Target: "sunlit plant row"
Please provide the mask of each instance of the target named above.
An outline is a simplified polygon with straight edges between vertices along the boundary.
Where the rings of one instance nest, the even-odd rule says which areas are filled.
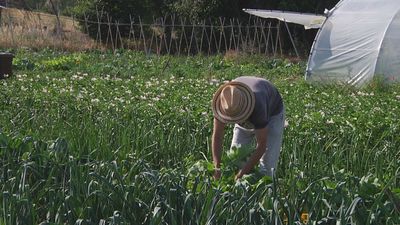
[[[17,50],[14,62],[14,75],[0,82],[0,199],[1,203],[0,224],[284,224],[400,224],[400,159],[399,118],[400,88],[396,85],[387,87],[377,80],[364,88],[356,89],[344,86],[319,86],[306,83],[303,79],[304,63],[285,60],[236,54],[208,57],[199,56],[191,57],[152,56],[123,50],[115,54],[104,52],[70,53],[44,51]],[[259,178],[256,172],[238,181],[234,181],[235,160],[243,156],[238,153],[223,156],[223,179],[216,181],[212,179],[210,140],[212,125],[211,99],[214,91],[224,82],[241,75],[262,76],[276,84],[283,96],[286,107],[288,125],[285,130],[283,147],[276,178]],[[230,130],[224,145],[228,151]]]

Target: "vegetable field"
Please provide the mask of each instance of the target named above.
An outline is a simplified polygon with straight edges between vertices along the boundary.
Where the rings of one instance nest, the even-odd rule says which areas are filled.
[[[102,52],[66,53],[44,50],[40,51],[18,50],[14,59],[14,75],[0,82],[0,224],[179,224],[343,224],[400,224],[400,86],[385,86],[378,80],[361,89],[339,86],[319,86],[306,83],[303,79],[304,62],[291,62],[287,60],[231,54],[210,57],[198,56],[191,57],[151,56],[129,51],[122,51],[115,54]],[[223,179],[216,181],[212,179],[210,140],[212,124],[211,98],[219,84],[241,75],[261,76],[272,81],[279,88],[284,100],[288,125],[284,132],[284,141],[276,177],[256,179],[256,173],[234,182],[232,155],[224,155]],[[231,128],[227,131],[224,146],[227,154],[230,143]]]

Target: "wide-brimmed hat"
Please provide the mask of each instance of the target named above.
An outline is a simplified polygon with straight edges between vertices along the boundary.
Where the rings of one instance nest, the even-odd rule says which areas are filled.
[[[216,92],[214,95],[212,103],[212,110],[215,118],[224,123],[241,123],[245,121],[250,116],[254,109],[255,103],[255,96],[251,89],[245,84],[240,82],[235,81],[231,81],[222,85]]]

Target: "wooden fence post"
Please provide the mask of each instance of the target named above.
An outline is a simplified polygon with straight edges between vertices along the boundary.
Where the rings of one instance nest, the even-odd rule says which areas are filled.
[[[241,21],[240,23],[239,19],[237,19],[238,28],[239,32],[237,42],[237,51],[240,51],[240,46],[244,47],[243,46],[244,41],[243,38],[242,30]]]
[[[277,50],[278,46],[279,38],[280,25],[280,21],[278,21],[277,30],[275,43],[275,47],[274,51],[275,49],[274,56],[275,58]]]
[[[167,26],[166,25],[166,20],[167,20],[166,16],[162,18],[161,22],[163,30],[163,36],[164,42],[163,42],[167,53],[168,55],[170,54],[170,50],[169,48],[167,38],[168,40],[168,33],[169,31]]]
[[[144,50],[147,56],[149,54],[147,48],[145,34],[143,29],[143,25],[140,17],[139,15],[139,20],[141,33],[140,34],[140,38],[143,37]]]
[[[203,43],[204,33],[206,33],[205,20],[202,21],[202,26],[201,26],[202,28],[201,37],[200,44],[200,48],[202,52],[203,50]]]
[[[102,10],[100,15],[99,16],[99,12],[98,10],[96,5],[96,10],[97,24],[97,28],[96,43],[99,42],[101,46],[102,41],[101,30],[101,22],[102,24],[101,20],[103,16],[103,10]]]
[[[296,46],[293,39],[289,28],[285,20],[284,22],[289,35],[290,39],[295,51],[297,58],[299,58],[299,54],[297,50]]]
[[[171,31],[169,43],[169,50],[168,54],[170,54],[172,46],[172,43],[175,38],[174,36],[175,26],[174,27],[175,19],[175,15],[171,15],[171,23],[172,23],[171,27]],[[175,42],[175,52],[176,50],[176,40]]]
[[[113,52],[115,52],[114,43],[114,41],[112,31],[111,25],[112,25],[111,21],[111,17],[110,19],[108,12],[107,14],[108,28],[107,42],[105,43],[108,44],[108,37],[110,37],[111,44]]]
[[[189,55],[189,54],[191,51],[192,46],[193,38],[195,38],[195,33],[194,35],[195,26],[193,22],[192,25],[191,34],[190,41],[188,49],[188,57]],[[197,48],[197,43],[196,46]]]
[[[255,51],[257,38],[258,34],[258,18],[257,16],[254,20],[253,18],[254,30],[253,37],[252,48],[251,52],[253,53]]]
[[[129,14],[130,27],[128,37],[128,41],[127,48],[129,49],[133,48],[131,46],[132,38],[133,36],[133,44],[135,44],[135,36],[133,24],[135,22],[132,20],[132,16],[130,15]]]
[[[119,27],[120,25],[119,21],[117,21],[115,22],[116,26],[116,34],[115,49],[119,48],[118,47],[118,37],[120,41],[120,48],[124,49],[123,39],[122,38]]]
[[[232,19],[230,19],[230,25],[231,31],[229,41],[229,50],[233,49],[232,48],[232,43],[233,41],[233,45],[235,50],[237,49],[236,46],[236,42],[235,38],[234,27]]]

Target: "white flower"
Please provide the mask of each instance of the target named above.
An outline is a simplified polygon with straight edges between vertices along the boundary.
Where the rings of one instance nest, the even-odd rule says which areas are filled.
[[[216,79],[211,79],[209,83],[211,85],[218,85],[220,81]]]
[[[117,98],[114,100],[121,102],[119,103],[124,103],[126,101],[122,98]]]
[[[99,103],[100,101],[100,100],[96,98],[97,99],[91,99],[91,103]]]
[[[328,124],[334,124],[334,122],[332,118],[328,120],[325,122]]]

